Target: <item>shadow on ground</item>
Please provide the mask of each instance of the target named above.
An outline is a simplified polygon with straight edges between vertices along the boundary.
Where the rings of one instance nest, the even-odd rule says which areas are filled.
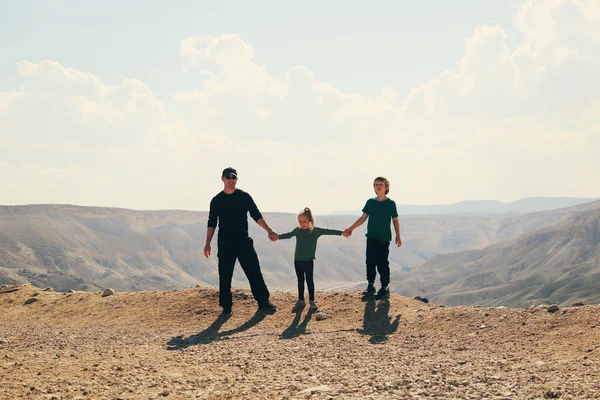
[[[290,339],[306,334],[306,328],[311,319],[314,312],[313,310],[309,310],[300,324],[302,309],[295,311],[294,312],[295,316],[292,322],[280,335],[280,339]]]
[[[176,336],[167,342],[167,350],[176,350],[186,348],[193,345],[199,345],[208,344],[215,341],[225,339],[229,336],[238,333],[243,332],[255,326],[263,320],[269,314],[260,310],[255,313],[253,317],[238,327],[227,331],[219,332],[219,331],[222,326],[230,317],[221,315],[208,327],[202,331],[194,335],[185,338],[182,336]]]
[[[389,339],[389,335],[394,333],[398,328],[401,316],[397,315],[393,321],[389,314],[390,304],[388,300],[381,300],[377,302],[372,299],[366,300],[363,321],[363,328],[356,330],[359,334],[371,336],[369,342],[373,344],[384,343]]]

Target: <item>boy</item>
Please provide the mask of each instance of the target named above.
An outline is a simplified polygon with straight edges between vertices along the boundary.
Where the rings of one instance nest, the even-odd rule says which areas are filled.
[[[362,210],[363,214],[354,224],[343,232],[344,237],[350,236],[353,230],[364,223],[369,218],[366,235],[367,239],[366,252],[366,271],[368,287],[362,294],[367,297],[375,294],[375,279],[378,271],[380,275],[381,287],[377,294],[375,299],[388,299],[390,295],[388,286],[390,282],[390,271],[388,257],[391,238],[390,220],[393,224],[396,233],[395,242],[398,248],[402,245],[397,209],[395,202],[387,196],[390,185],[389,181],[383,177],[376,177],[373,184],[376,197],[368,200]]]

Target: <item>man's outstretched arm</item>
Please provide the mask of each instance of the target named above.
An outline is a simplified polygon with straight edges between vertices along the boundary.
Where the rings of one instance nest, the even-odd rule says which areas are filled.
[[[277,235],[269,226],[264,219],[265,218],[261,218],[257,220],[256,223],[260,226],[266,231],[267,231],[269,239],[273,241],[276,240],[277,240]]]

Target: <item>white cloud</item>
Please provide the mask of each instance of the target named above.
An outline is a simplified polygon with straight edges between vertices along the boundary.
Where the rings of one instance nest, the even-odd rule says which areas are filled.
[[[188,74],[198,74],[205,79],[200,87],[185,88],[174,94],[175,102],[167,109],[146,84],[134,78],[109,87],[93,75],[47,61],[36,64],[24,60],[17,66],[23,81],[20,91],[0,94],[0,141],[13,158],[0,169],[5,193],[16,193],[14,199],[52,199],[56,202],[87,202],[145,208],[174,208],[205,209],[211,196],[220,189],[219,172],[225,165],[234,165],[240,172],[240,186],[250,189],[264,211],[293,211],[307,205],[319,210],[359,209],[370,194],[371,178],[384,174],[392,180],[395,195],[400,203],[442,203],[476,198],[514,199],[518,197],[551,195],[598,196],[590,186],[600,165],[597,154],[600,143],[600,85],[596,70],[600,63],[599,1],[529,1],[523,4],[515,13],[515,23],[524,40],[511,50],[505,31],[500,26],[480,25],[466,41],[457,69],[441,71],[438,76],[414,89],[406,98],[400,98],[394,88],[384,87],[377,96],[348,93],[323,80],[307,65],[294,66],[273,75],[255,61],[255,48],[238,35],[194,36],[181,40],[180,53]],[[44,196],[25,188],[43,182]]]

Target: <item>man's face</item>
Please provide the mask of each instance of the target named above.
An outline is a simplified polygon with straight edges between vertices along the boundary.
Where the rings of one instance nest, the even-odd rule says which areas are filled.
[[[374,190],[376,194],[385,194],[385,192],[387,188],[385,182],[375,180],[373,184]]]
[[[223,181],[226,188],[229,189],[235,189],[235,188],[237,181],[237,177],[234,175],[227,175],[229,176],[222,177],[222,181]]]

